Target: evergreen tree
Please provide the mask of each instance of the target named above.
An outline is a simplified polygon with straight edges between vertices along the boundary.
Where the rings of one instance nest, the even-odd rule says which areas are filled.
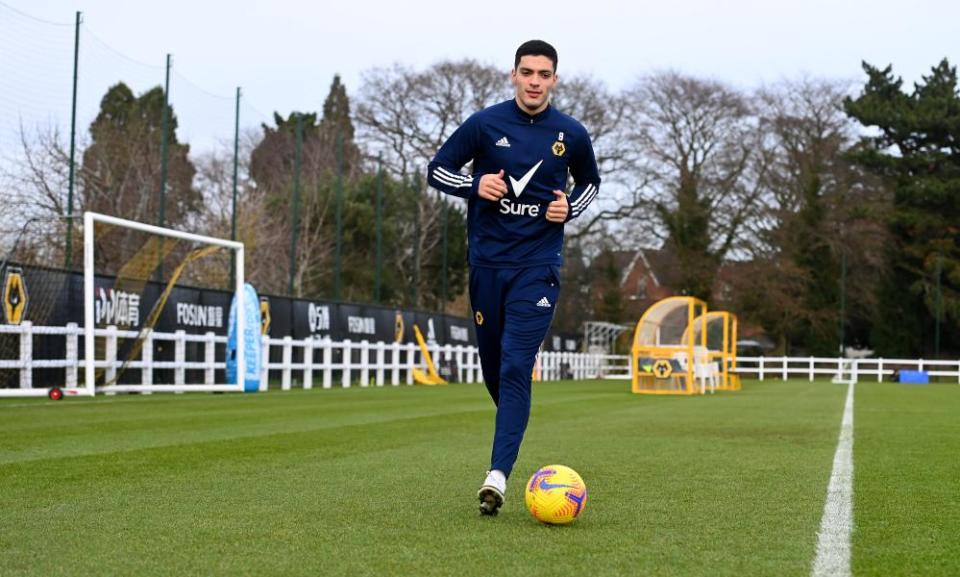
[[[891,65],[882,70],[863,63],[868,79],[859,97],[845,99],[845,109],[849,115],[880,134],[862,139],[861,146],[852,156],[863,167],[885,179],[894,190],[893,208],[887,223],[893,241],[888,247],[886,276],[879,289],[880,318],[875,326],[874,343],[880,353],[890,355],[920,355],[932,351],[937,308],[943,311],[944,343],[955,350],[960,344],[960,233],[960,94],[958,90],[956,69],[944,59],[908,93],[904,92],[902,79],[894,76]],[[938,270],[941,289],[938,297]]]
[[[138,96],[123,82],[109,88],[101,101],[100,111],[90,127],[91,143],[83,152],[79,183],[83,209],[155,225],[160,212],[162,147],[164,96],[162,88],[158,86]],[[193,183],[196,169],[188,157],[189,145],[179,142],[176,135],[178,123],[172,107],[167,105],[167,174],[164,203],[164,226],[181,228],[202,209],[202,196]],[[104,272],[116,273],[144,246],[143,234],[125,231],[120,238],[110,239],[111,249],[97,252],[98,264]],[[168,257],[172,264],[179,257],[174,253]]]
[[[158,86],[137,97],[125,83],[118,83],[109,89],[101,101],[100,111],[90,127],[91,145],[83,152],[81,178],[84,208],[143,222],[154,223],[159,212],[162,124],[164,100],[163,89]],[[178,121],[172,107],[168,105],[168,170],[164,217],[168,226],[176,226],[201,207],[201,195],[192,185],[196,170],[188,158],[189,145],[179,142],[176,135]]]
[[[350,113],[350,105],[345,86],[341,82],[340,75],[335,75],[323,106],[323,116],[319,127],[322,146],[336,153],[338,142],[342,143],[342,157],[344,174],[352,175],[359,166],[361,158],[360,152],[355,142],[355,132]]]
[[[274,127],[263,124],[263,138],[251,154],[250,171],[269,213],[264,216],[264,227],[259,243],[262,250],[270,253],[269,260],[274,273],[266,284],[275,292],[287,293],[289,274],[289,256],[296,226],[294,294],[302,296],[331,297],[334,293],[332,280],[335,275],[334,250],[336,243],[336,184],[339,179],[344,195],[343,216],[344,236],[352,233],[346,230],[346,207],[360,177],[360,152],[355,142],[348,98],[344,87],[336,75],[325,101],[322,118],[315,112],[292,112],[285,118],[274,112]],[[294,203],[296,176],[297,142],[297,125],[301,126],[299,189],[299,201]],[[345,270],[349,257],[345,249],[346,241],[341,239],[341,281],[346,282]],[[343,296],[353,292],[343,283]]]

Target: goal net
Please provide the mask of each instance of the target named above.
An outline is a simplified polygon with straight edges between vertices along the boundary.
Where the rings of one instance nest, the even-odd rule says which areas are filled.
[[[83,325],[84,393],[222,391],[243,391],[245,381],[234,376],[243,375],[250,344],[242,337],[227,343],[231,313],[235,313],[235,335],[244,335],[247,322],[244,306],[230,307],[232,301],[244,302],[243,243],[178,231],[90,212],[84,214],[83,237]],[[228,382],[228,364],[235,367],[233,383]]]

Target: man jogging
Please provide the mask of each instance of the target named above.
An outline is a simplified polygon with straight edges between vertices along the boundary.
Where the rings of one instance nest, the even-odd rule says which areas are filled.
[[[503,504],[507,480],[515,463],[530,414],[532,371],[537,353],[549,327],[558,298],[564,223],[580,215],[597,195],[600,180],[592,144],[586,129],[577,121],[550,106],[550,94],[557,82],[557,52],[550,44],[534,39],[518,47],[511,76],[516,97],[471,115],[442,146],[428,168],[429,184],[437,190],[468,199],[468,229],[471,303],[475,321],[484,380],[497,409],[491,466],[478,494],[481,514],[495,515]],[[564,192],[569,174],[575,184],[569,195]],[[471,174],[460,173],[462,167],[472,160]]]

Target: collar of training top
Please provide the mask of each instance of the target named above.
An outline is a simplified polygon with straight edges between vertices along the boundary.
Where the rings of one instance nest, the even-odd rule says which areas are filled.
[[[546,108],[537,114],[532,115],[523,110],[523,109],[517,101],[515,97],[512,101],[516,112],[524,120],[533,123],[539,122],[547,117],[552,110],[552,105],[548,104]]]

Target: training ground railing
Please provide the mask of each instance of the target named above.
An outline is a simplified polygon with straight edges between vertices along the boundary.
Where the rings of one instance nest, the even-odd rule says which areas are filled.
[[[335,382],[344,387],[414,384],[413,368],[422,369],[425,363],[420,348],[414,343],[392,343],[311,338],[299,340],[263,336],[261,340],[262,354],[260,390],[278,382],[282,391],[298,386],[309,390],[317,383],[324,388],[331,388]],[[0,359],[0,370],[19,370],[19,388],[0,388],[0,396],[42,396],[49,387],[76,388],[85,363],[79,347],[84,330],[74,322],[62,327],[36,326],[26,321],[18,325],[0,325],[0,335],[9,334],[19,335],[19,359]],[[144,335],[140,357],[126,363],[125,369],[140,372],[139,384],[126,382],[96,389],[105,392],[142,391],[146,386],[157,390],[155,371],[172,371],[173,385],[183,386],[188,383],[188,371],[202,373],[201,382],[206,385],[214,385],[217,372],[227,368],[224,360],[216,360],[217,353],[225,348],[227,338],[213,334],[164,333],[148,331]],[[539,378],[543,380],[613,378],[629,378],[629,356],[560,352],[542,352],[538,360]],[[467,383],[483,381],[477,347],[460,345],[428,346],[432,359],[446,378]],[[111,383],[125,363],[118,355],[124,339],[134,339],[141,336],[138,331],[121,330],[113,325],[93,331],[101,343],[94,366]],[[63,358],[51,359],[34,358],[34,341],[37,337],[64,338]],[[173,360],[154,360],[154,342],[173,343]],[[56,382],[35,382],[34,370],[59,369],[65,372]],[[202,351],[196,360],[188,360],[188,347],[191,343]]]
[[[631,379],[630,356],[592,353],[548,352],[542,352],[538,357],[539,379],[545,381],[592,379]]]
[[[897,372],[903,370],[924,371],[932,378],[955,379],[960,384],[960,360],[897,359],[893,358],[868,358],[856,359],[821,357],[738,357],[736,372],[742,376],[756,377],[760,381],[772,378],[786,380],[790,378],[806,378],[811,381],[818,377],[830,377],[836,380],[857,382],[863,380],[874,380],[878,382],[891,381]]]
[[[336,383],[343,387],[414,384],[413,368],[424,368],[421,350],[413,343],[391,343],[310,338],[302,340],[262,337],[261,385],[261,391],[278,384],[280,389],[324,387],[329,389]],[[18,388],[0,388],[0,396],[41,396],[52,386],[77,388],[84,363],[79,350],[83,329],[74,323],[59,327],[35,326],[26,321],[19,325],[0,325],[0,336],[12,334],[19,336],[19,359],[0,359],[0,371],[19,371]],[[892,359],[851,359],[820,357],[738,357],[738,375],[760,379],[825,378],[846,381],[874,380],[878,382],[889,381],[901,370],[925,371],[930,377],[960,381],[960,360]],[[214,384],[216,372],[225,369],[226,363],[215,359],[225,346],[227,338],[209,333],[198,335],[178,331],[173,333],[147,332],[140,357],[127,363],[126,369],[140,371],[139,385],[129,383],[98,389],[115,392],[136,391],[154,385],[156,371],[171,371],[174,386],[187,384],[189,370],[192,380]],[[542,352],[539,357],[534,376],[543,381],[569,379],[630,379],[630,356],[563,352]],[[476,347],[460,345],[432,345],[429,349],[434,362],[447,379],[470,383],[483,381]],[[95,366],[111,382],[125,363],[118,356],[121,340],[137,338],[140,333],[111,326],[94,330],[102,344]],[[34,342],[37,337],[63,338],[62,358],[35,358]],[[158,342],[173,343],[173,360],[154,360],[154,345]],[[57,369],[64,371],[56,382],[35,382],[34,370]],[[191,344],[203,352],[188,360],[187,348]]]

